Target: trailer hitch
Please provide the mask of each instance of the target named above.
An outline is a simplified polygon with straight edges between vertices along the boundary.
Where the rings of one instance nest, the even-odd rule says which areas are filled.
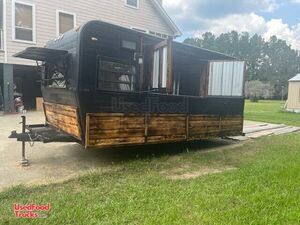
[[[63,143],[78,142],[78,140],[62,131],[57,129],[53,127],[48,126],[47,124],[43,124],[27,125],[26,122],[26,115],[21,115],[22,121],[19,123],[22,124],[22,132],[18,134],[16,130],[12,131],[9,137],[9,138],[13,139],[17,139],[18,142],[22,142],[22,154],[21,165],[25,167],[25,166],[29,166],[29,161],[26,157],[26,142],[30,144],[32,148],[35,142],[49,143],[58,142]]]

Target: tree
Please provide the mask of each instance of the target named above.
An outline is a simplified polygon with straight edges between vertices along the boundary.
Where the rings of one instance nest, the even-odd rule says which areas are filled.
[[[257,80],[253,80],[255,81],[247,81],[245,84],[245,97],[249,99],[253,102],[257,102],[258,101],[262,98],[264,94],[263,89],[264,85],[261,81]]]
[[[275,93],[275,89],[273,85],[269,82],[265,82],[267,83],[263,83],[262,90],[262,96],[260,96],[264,99],[271,99],[273,98]]]

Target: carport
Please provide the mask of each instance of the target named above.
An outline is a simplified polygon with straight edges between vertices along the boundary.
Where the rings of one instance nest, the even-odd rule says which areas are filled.
[[[40,82],[39,84],[40,77],[38,72],[38,68],[34,66],[17,65],[7,64],[0,64],[0,104],[3,99],[3,106],[4,112],[9,113],[15,112],[14,101],[15,97],[22,97],[23,102],[26,110],[31,110],[36,108],[36,98],[41,97]]]

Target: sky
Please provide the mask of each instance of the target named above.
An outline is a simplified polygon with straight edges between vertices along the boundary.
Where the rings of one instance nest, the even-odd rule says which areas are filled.
[[[246,31],[252,34],[257,33],[261,35],[267,40],[272,36],[275,35],[279,38],[283,39],[295,49],[300,50],[300,0],[164,0],[164,6],[170,16],[178,26],[183,34],[180,40],[183,40],[188,37],[199,37],[204,33],[209,31],[216,35],[234,30],[241,32]]]

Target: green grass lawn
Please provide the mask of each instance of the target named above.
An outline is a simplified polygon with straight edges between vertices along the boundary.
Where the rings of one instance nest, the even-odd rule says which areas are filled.
[[[196,224],[293,224],[300,224],[300,134],[293,134],[288,136],[267,137],[230,147],[226,145],[217,151],[201,151],[203,144],[191,144],[169,145],[160,150],[164,153],[156,155],[146,154],[140,159],[131,158],[112,165],[110,170],[105,172],[96,171],[89,175],[61,184],[27,188],[19,186],[0,193],[0,224],[99,224]],[[12,203],[34,203],[38,204],[51,203],[52,209],[47,219],[28,220],[24,219],[18,220],[13,217]],[[187,174],[204,174],[208,171],[225,170],[221,173],[208,174],[188,179],[169,179],[178,176],[182,178]],[[174,148],[176,154],[172,153]]]
[[[262,122],[266,122],[280,124],[284,124],[294,126],[300,126],[300,114],[285,112],[283,109],[284,103],[281,101],[260,101],[257,103],[253,103],[249,101],[246,101],[245,110],[245,119],[248,120]]]

